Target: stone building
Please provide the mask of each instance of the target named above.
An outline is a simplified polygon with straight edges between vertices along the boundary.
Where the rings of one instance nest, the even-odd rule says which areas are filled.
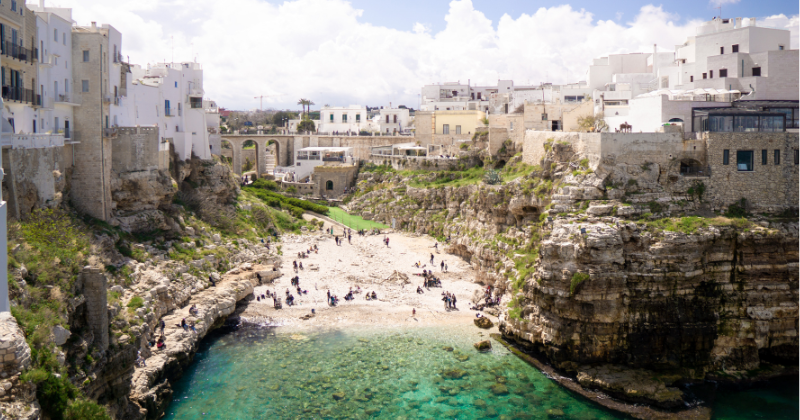
[[[7,117],[15,132],[27,134],[40,132],[39,111],[42,104],[39,89],[37,57],[39,53],[37,46],[36,14],[27,8],[24,1],[9,1],[0,3],[0,54],[2,54],[2,65],[0,69],[0,79],[2,79],[2,95],[9,112]]]

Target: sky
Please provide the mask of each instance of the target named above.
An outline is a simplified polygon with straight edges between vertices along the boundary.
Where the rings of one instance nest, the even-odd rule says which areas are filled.
[[[480,85],[495,84],[498,79],[513,79],[516,84],[569,83],[583,80],[591,59],[615,53],[651,52],[655,43],[660,51],[670,51],[693,35],[698,24],[722,13],[722,17],[756,17],[759,25],[791,30],[791,48],[798,49],[798,0],[675,0],[662,4],[635,1],[601,2],[590,0],[571,1],[491,0],[405,0],[401,2],[384,0],[147,0],[129,1],[107,0],[47,0],[47,6],[72,8],[75,23],[86,26],[92,21],[110,24],[123,33],[122,54],[136,64],[195,60],[203,65],[205,95],[227,109],[259,109],[263,94],[263,108],[298,109],[298,98],[312,99],[315,110],[323,105],[418,106],[420,89],[425,84],[461,81]]]

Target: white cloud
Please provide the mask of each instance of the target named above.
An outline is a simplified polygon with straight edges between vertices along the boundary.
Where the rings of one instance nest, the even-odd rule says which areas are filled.
[[[205,88],[207,95],[226,107],[244,109],[259,106],[253,96],[283,93],[281,97],[265,99],[265,106],[296,108],[297,97],[310,98],[318,104],[403,104],[416,107],[419,90],[423,84],[458,80],[486,84],[509,78],[519,81],[564,83],[582,80],[591,59],[612,53],[649,52],[656,43],[662,51],[668,51],[691,35],[699,21],[683,21],[679,16],[652,5],[642,7],[629,22],[596,19],[586,10],[576,10],[567,5],[545,8],[515,18],[505,15],[496,22],[491,21],[468,0],[451,0],[444,30],[434,33],[424,23],[418,23],[406,32],[362,22],[362,13],[345,0],[299,0],[271,3],[260,0],[140,0],[133,2],[86,0],[49,0],[48,6],[74,7],[74,16],[79,24],[110,23],[123,33],[123,54],[129,55],[132,62],[144,65],[172,59],[170,35],[174,37],[175,60],[190,60],[193,53],[205,68]],[[798,18],[779,15],[761,20],[761,24],[788,28],[793,31],[792,46],[796,48]]]
[[[741,0],[710,0],[709,3],[712,7],[717,7],[728,4],[735,4],[739,2]]]

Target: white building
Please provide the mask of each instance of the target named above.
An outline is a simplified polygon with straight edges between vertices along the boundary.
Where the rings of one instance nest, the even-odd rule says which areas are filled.
[[[380,133],[383,135],[409,134],[411,127],[411,117],[408,109],[404,108],[381,108],[378,116],[379,128]]]
[[[303,182],[313,173],[315,167],[325,165],[325,162],[351,164],[355,163],[352,147],[307,147],[295,151],[294,165],[286,167],[282,167],[276,168],[276,172],[282,173],[281,179],[287,182]]]
[[[629,54],[615,57],[616,65],[598,66],[598,59],[589,69],[589,85],[594,89],[595,113],[603,113],[611,130],[626,122],[636,131],[656,132],[665,123],[683,124],[683,131],[700,131],[722,127],[745,130],[751,119],[742,119],[742,124],[728,123],[716,125],[714,114],[721,114],[720,108],[731,108],[731,101],[781,101],[772,103],[762,103],[761,110],[787,114],[785,129],[797,130],[798,70],[798,51],[789,49],[791,33],[787,30],[757,27],[755,18],[715,19],[697,27],[695,36],[690,36],[684,44],[676,46],[674,53]],[[753,107],[742,105],[736,109],[748,109],[747,113],[752,116]],[[718,109],[699,113],[695,111],[701,108]],[[712,125],[705,123],[710,112]],[[768,130],[775,129],[770,121]]]
[[[200,64],[192,62],[183,63],[160,63],[145,69],[137,65],[130,66],[131,74],[127,89],[127,96],[122,99],[120,110],[111,113],[115,125],[124,126],[158,126],[163,147],[168,148],[169,143],[173,144],[178,157],[184,160],[196,156],[201,159],[210,159],[212,149],[209,140],[209,131],[219,131],[219,113],[215,106],[207,112],[203,99],[203,72]]]
[[[36,13],[37,31],[37,36],[39,40],[38,83],[38,91],[41,96],[41,107],[38,112],[39,121],[37,130],[41,133],[61,134],[68,140],[72,138],[71,124],[73,124],[73,108],[78,105],[73,95],[72,44],[72,37],[71,33],[73,22],[70,8],[57,8],[29,5],[28,7]]]
[[[317,128],[319,133],[324,134],[357,134],[361,131],[371,131],[372,125],[369,121],[366,106],[351,105],[347,107],[335,107],[323,106],[320,112],[320,117],[319,124]]]

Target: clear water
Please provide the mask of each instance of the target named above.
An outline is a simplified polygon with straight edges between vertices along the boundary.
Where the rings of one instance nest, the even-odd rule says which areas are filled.
[[[175,394],[166,414],[167,420],[210,419],[369,419],[486,419],[493,418],[520,419],[622,419],[627,417],[606,410],[565,390],[495,342],[491,353],[477,353],[471,344],[488,337],[472,326],[390,330],[357,328],[299,333],[280,328],[243,328],[233,332],[215,334],[204,341],[192,365],[174,386]],[[740,391],[712,390],[713,397],[699,396],[713,404],[716,419],[798,419],[798,385],[796,379],[781,385]],[[446,379],[442,373],[453,369],[464,371],[461,379]]]

